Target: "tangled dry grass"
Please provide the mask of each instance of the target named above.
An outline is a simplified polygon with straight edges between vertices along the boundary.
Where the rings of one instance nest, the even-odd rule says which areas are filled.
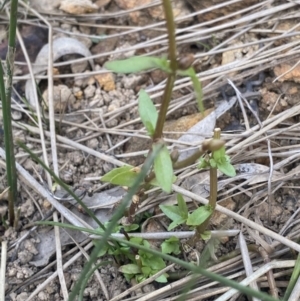
[[[295,263],[289,252],[300,252],[299,237],[299,196],[298,189],[300,151],[299,142],[299,120],[300,108],[298,91],[293,95],[285,84],[290,81],[296,90],[300,79],[297,71],[300,54],[299,7],[296,1],[258,1],[251,5],[235,10],[236,5],[243,1],[233,0],[217,4],[177,19],[178,27],[177,33],[178,49],[184,53],[193,48],[195,59],[194,65],[203,84],[203,99],[208,101],[214,97],[218,98],[219,90],[230,80],[237,87],[262,71],[266,73],[266,80],[262,87],[262,94],[275,93],[276,101],[269,104],[263,94],[259,105],[261,112],[256,125],[252,125],[246,113],[241,116],[246,127],[241,131],[224,134],[228,153],[232,158],[232,164],[260,164],[266,167],[263,173],[256,169],[246,178],[238,175],[220,187],[219,203],[229,198],[240,201],[235,212],[218,205],[217,210],[226,215],[232,221],[230,229],[239,229],[243,235],[239,240],[240,253],[228,260],[211,266],[210,270],[235,280],[242,278],[243,283],[270,289],[270,293],[276,297],[283,294]],[[133,100],[112,111],[101,112],[101,108],[81,108],[72,114],[85,116],[84,122],[69,122],[49,108],[49,130],[44,130],[42,113],[29,111],[26,105],[15,103],[14,108],[33,122],[29,125],[22,119],[15,123],[16,132],[26,130],[31,134],[24,138],[54,171],[59,174],[64,165],[60,155],[61,150],[76,150],[98,158],[101,166],[124,165],[123,158],[135,157],[137,153],[123,153],[122,148],[133,136],[146,137],[136,113],[137,101]],[[28,54],[26,60],[30,75],[15,76],[15,81],[31,78],[47,80],[48,92],[52,91],[54,81],[64,81],[86,76],[85,72],[75,73],[53,74],[53,69],[69,64],[83,62],[91,59],[100,61],[136,53],[161,56],[166,53],[168,45],[163,21],[144,26],[124,25],[130,14],[157,5],[160,1],[126,11],[74,16],[39,13],[20,0],[20,24],[32,24],[47,27],[50,42],[53,35],[64,33],[77,38],[99,39],[99,35],[91,34],[100,28],[109,28],[116,33],[105,36],[105,40],[120,39],[130,42],[122,47],[71,61],[58,63],[50,61],[47,75],[33,74]],[[192,280],[196,286],[185,295],[185,300],[235,300],[235,292],[199,276],[188,276],[154,291],[130,298],[130,300],[178,300],[178,293]],[[29,173],[18,167],[22,183],[40,197],[48,200],[60,213],[75,225],[82,225],[82,221],[54,199],[49,194]],[[65,269],[83,254],[89,256],[81,249],[72,248],[72,257],[63,265],[65,254],[57,247],[56,262],[61,263],[48,279],[33,290],[26,300],[32,300],[59,274],[60,288],[68,296],[68,291],[63,281]],[[190,82],[183,77],[176,81],[173,100],[169,112],[171,117],[181,115],[182,108],[194,108],[194,97]],[[139,290],[145,283],[136,285],[112,298],[98,272],[97,277],[106,299],[113,301],[124,300],[131,292]],[[201,203],[206,199],[193,188],[174,184],[174,191]],[[157,105],[163,92],[165,83],[163,79],[145,87]],[[65,24],[90,28],[90,33],[78,32],[66,32],[59,26],[63,16]],[[99,137],[106,141],[106,149],[93,149],[84,142]],[[158,204],[155,192],[149,192],[149,199],[139,207],[141,212]],[[178,183],[199,172],[192,166],[178,174]],[[65,129],[66,135],[57,135],[55,121],[60,122]],[[218,17],[200,23],[201,15],[217,13]],[[249,252],[243,236],[248,243],[256,244],[260,253]],[[300,286],[296,285],[290,300],[297,300],[300,295]],[[81,131],[85,134],[77,140],[67,135],[73,131]],[[86,175],[83,180],[95,183],[104,171],[97,176]],[[246,112],[246,103],[240,98],[237,110]],[[153,36],[144,41],[129,43],[142,35]],[[18,161],[21,165],[27,158],[26,154],[18,153]],[[89,76],[108,72],[101,69],[89,71]],[[23,240],[22,236],[10,245],[10,251]],[[37,272],[28,279],[33,283],[42,272]],[[26,58],[26,48],[22,43],[22,36],[17,34]],[[114,119],[120,120],[114,127],[106,126]],[[232,11],[222,14],[223,7],[232,7]],[[48,176],[47,181],[51,188],[52,179]],[[91,248],[93,244],[87,243],[85,249]],[[16,62],[18,68],[25,63]],[[210,132],[200,134],[210,137]],[[130,111],[130,118],[123,118]],[[285,80],[291,72],[293,77]],[[22,286],[18,284],[11,292]],[[2,15],[2,24],[7,21]],[[188,148],[195,145],[184,145]],[[97,189],[105,188],[98,185]]]

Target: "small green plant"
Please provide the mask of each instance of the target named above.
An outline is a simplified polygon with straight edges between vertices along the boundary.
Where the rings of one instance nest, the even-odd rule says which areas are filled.
[[[125,243],[119,243],[117,248],[108,243],[103,246],[98,256],[101,257],[105,255],[112,255],[117,263],[124,262],[119,266],[119,271],[124,274],[127,281],[130,281],[133,277],[137,282],[141,282],[154,275],[166,267],[166,263],[160,256],[154,255],[151,252],[130,247]],[[128,241],[145,247],[149,249],[153,248],[147,240],[137,237],[129,237],[127,233],[138,229],[140,225],[134,224],[127,226],[115,226],[113,232],[116,233],[120,232],[124,234]],[[163,242],[161,246],[161,252],[164,254],[172,254],[178,255],[180,252],[180,248],[179,239],[175,237],[171,237]],[[164,273],[154,280],[163,283],[167,282],[168,273]],[[103,229],[98,229],[99,233],[103,233]],[[98,243],[98,241],[94,240],[95,247]],[[109,222],[104,225],[107,227]]]
[[[223,146],[218,150],[214,151],[211,156],[205,156],[200,159],[199,162],[198,168],[200,169],[205,168],[215,168],[219,169],[222,173],[230,177],[232,177],[236,175],[235,168],[231,165],[229,156],[225,154],[225,147]]]
[[[131,263],[123,265],[118,270],[123,273],[126,279],[129,281],[134,277],[137,282],[141,282],[154,275],[166,267],[166,263],[161,257],[140,249],[137,249],[134,258]],[[151,250],[151,246],[148,241],[141,238],[131,237],[129,241],[145,247]],[[154,281],[163,283],[167,282],[167,276],[169,276],[165,273],[154,280]],[[133,249],[127,246],[128,250],[129,251]]]
[[[217,168],[226,175],[229,176],[235,176],[235,168],[231,165],[229,156],[226,155],[224,145],[208,154],[206,154],[201,158],[200,158],[198,167],[199,169],[206,168],[210,168],[210,195],[209,202],[206,206],[201,206],[189,214],[188,208],[184,199],[179,193],[177,196],[177,205],[173,206],[165,205],[160,205],[161,210],[173,221],[168,228],[169,231],[182,224],[189,226],[195,227],[196,233],[194,241],[201,237],[202,239],[206,240],[210,238],[209,231],[206,231],[211,217],[215,209],[217,196]],[[220,129],[215,129],[214,138],[216,140],[220,139]]]
[[[164,142],[162,134],[167,112],[171,99],[174,84],[176,76],[188,76],[192,82],[199,109],[203,114],[204,110],[202,102],[202,91],[201,84],[192,66],[194,59],[192,55],[184,57],[177,57],[175,34],[175,29],[171,7],[169,1],[165,1],[164,6],[167,24],[169,41],[169,54],[168,59],[164,57],[142,57],[136,56],[123,60],[107,62],[104,67],[117,73],[128,74],[157,68],[167,73],[168,76],[163,96],[163,100],[159,112],[157,110],[148,94],[143,89],[139,93],[138,104],[139,114],[142,122],[148,134],[152,140],[152,144],[149,150],[148,155],[157,150],[159,145],[163,145],[154,160],[154,163],[144,180],[137,191],[135,201],[133,200],[127,213],[129,223],[134,222],[134,215],[139,202],[143,197],[143,192],[153,186],[159,186],[164,192],[169,193],[172,191],[172,185],[176,179],[173,170],[187,167],[202,157],[200,165],[203,167],[210,167],[210,173],[211,193],[208,205],[199,207],[191,213],[189,213],[183,197],[178,195],[178,206],[161,206],[162,211],[173,221],[168,228],[170,230],[183,223],[196,229],[196,233],[193,241],[210,236],[206,231],[211,216],[215,209],[217,196],[217,169],[228,175],[234,175],[234,169],[225,153],[224,141],[220,140],[220,131],[216,130],[213,139],[204,141],[199,150],[187,159],[178,162],[178,156],[172,156]],[[123,166],[115,169],[104,175],[101,180],[115,185],[131,187],[137,178],[139,173],[139,168],[131,166]]]
[[[188,208],[184,199],[181,194],[177,194],[177,205],[160,205],[161,210],[165,213],[166,216],[172,220],[172,223],[169,225],[168,230],[169,231],[182,224],[185,224],[189,226],[193,227],[201,225],[204,221],[212,215],[213,211],[211,205],[202,206],[198,208],[191,213],[189,213]],[[207,231],[203,234],[203,238],[201,233],[202,239],[207,239]]]

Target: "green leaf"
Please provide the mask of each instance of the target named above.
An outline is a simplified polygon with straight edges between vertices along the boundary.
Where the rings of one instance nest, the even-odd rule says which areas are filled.
[[[180,210],[181,209],[177,206],[165,205],[159,205],[160,208],[166,216],[172,220],[173,222],[169,225],[168,230],[169,231],[181,224],[185,223],[187,216],[186,216],[184,211]]]
[[[156,282],[163,283],[167,283],[168,281],[166,276],[168,275],[166,273],[159,276],[159,277],[155,279]]]
[[[157,121],[158,115],[157,111],[152,101],[149,96],[145,91],[146,90],[141,90],[139,93],[139,99],[138,103],[139,113],[142,121],[150,136],[153,136],[155,129]]]
[[[203,206],[202,206],[197,209],[191,214],[188,217],[186,224],[192,226],[196,226],[200,225],[206,220],[210,217],[213,212],[213,210],[211,206],[207,205]]]
[[[128,265],[124,265],[119,268],[119,270],[121,273],[128,274],[137,274],[141,273],[141,271],[140,267],[136,264],[126,264]]]
[[[140,227],[139,226],[138,224],[130,224],[132,225],[128,225],[122,226],[126,232],[131,232],[136,230]]]
[[[155,186],[161,187],[160,186],[156,178],[154,178],[154,179],[150,181],[150,185]],[[177,177],[173,174],[172,184],[173,183],[177,180]]]
[[[104,256],[107,252],[109,248],[109,246],[110,245],[106,244],[105,245],[98,254],[98,257],[100,257]]]
[[[216,168],[217,166],[217,164],[215,160],[214,159],[210,159],[209,161],[210,165],[212,168]]]
[[[222,160],[224,157],[225,159],[226,154],[225,156],[225,148],[223,145],[221,148],[213,152],[213,155],[212,155],[216,162],[217,161]]]
[[[221,172],[230,177],[232,177],[236,175],[236,172],[234,166],[232,165],[227,161],[220,164],[217,163],[217,167]]]
[[[177,194],[177,201],[179,209],[181,213],[181,217],[186,219],[188,216],[188,208],[184,199],[182,195],[181,194]]]
[[[148,278],[141,274],[140,275],[136,275],[135,280],[136,278],[137,283],[140,283],[146,280]]]
[[[181,224],[184,224],[186,222],[187,218],[181,218],[179,219],[175,221],[174,221],[169,225],[167,230],[170,231],[175,228]]]
[[[104,65],[105,68],[117,73],[124,73],[124,74],[140,72],[140,71],[144,71],[155,68],[159,68],[164,71],[169,72],[171,72],[169,65],[169,63],[165,58],[151,57],[134,56],[130,58],[123,60],[119,60],[107,62]]]
[[[130,280],[135,276],[132,274],[126,274],[125,272],[124,276],[127,282],[130,283]]]
[[[204,108],[202,98],[203,100],[202,86],[200,81],[193,67],[191,67],[185,70],[178,70],[178,74],[182,76],[189,76],[191,79],[195,93],[198,106],[200,112],[204,113]]]
[[[232,177],[236,175],[236,172],[233,166],[230,162],[230,158],[225,152],[225,147],[223,146],[218,150],[213,152],[213,159],[210,159],[214,161],[213,164],[211,164],[212,167],[216,167],[223,173],[228,176]]]
[[[200,234],[200,235],[203,240],[209,240],[211,237],[211,231],[203,231],[205,232]]]
[[[132,237],[130,238],[130,242],[132,242],[138,244],[142,244],[143,242],[143,238],[139,237]]]
[[[151,247],[150,243],[146,240],[143,240],[143,245],[148,248],[152,248]]]
[[[154,170],[156,178],[162,190],[168,193],[171,193],[172,189],[173,175],[173,169],[172,162],[170,156],[170,154],[166,146],[163,146],[163,147],[157,156],[154,161]],[[157,146],[156,146],[154,143],[153,148],[154,152]]]
[[[176,255],[180,254],[180,252],[179,239],[176,237],[170,237],[170,238],[164,241],[161,246],[162,250],[162,253],[166,254],[170,254],[172,253]]]
[[[101,181],[106,182],[108,182],[115,185],[132,187],[138,176],[138,174],[134,169],[132,166],[121,166],[123,167],[116,168],[104,175],[101,179]]]
[[[166,205],[159,205],[160,209],[162,210],[165,215],[173,221],[174,221],[178,220],[182,218],[181,212],[178,206]]]
[[[151,271],[152,271],[150,267],[146,266],[144,267],[142,267],[141,270],[144,276],[148,277],[151,273]]]
[[[210,165],[207,161],[205,157],[201,157],[199,160],[198,169],[208,168]]]
[[[141,256],[142,265],[151,268],[152,271],[155,270],[159,271],[160,270],[166,267],[166,265],[164,261],[161,257],[156,256],[152,256],[151,258]]]

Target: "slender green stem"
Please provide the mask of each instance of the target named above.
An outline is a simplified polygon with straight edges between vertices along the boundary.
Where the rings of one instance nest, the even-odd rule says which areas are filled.
[[[13,49],[13,53],[14,52],[15,46],[16,33],[17,21],[17,16],[18,0],[11,0],[10,18],[9,35],[8,45]]]
[[[210,168],[210,191],[209,204],[214,212],[216,206],[217,196],[217,187],[218,183],[217,174],[217,168],[211,167]],[[206,219],[202,224],[196,227],[195,235],[193,239],[191,241],[196,242],[206,230],[209,224],[212,215]],[[220,133],[221,131],[218,127],[214,132],[214,140],[220,140]]]
[[[211,207],[215,210],[217,197],[218,185],[217,172],[217,168],[210,167],[210,194],[209,203]],[[216,128],[214,131],[214,138],[215,140],[219,140],[221,137],[221,130],[220,128]]]
[[[176,31],[174,20],[172,5],[170,0],[163,0],[162,2],[166,21],[166,25],[168,33],[169,54],[170,64],[171,70],[175,73],[177,70],[177,59],[176,40],[176,36],[175,29]]]
[[[300,254],[298,254],[297,260],[291,277],[287,288],[283,298],[283,301],[287,301],[289,298],[296,284],[298,279],[299,279],[300,271]]]
[[[11,123],[9,122],[10,116],[10,111],[5,92],[4,75],[2,64],[0,62],[0,97],[2,101],[3,116],[4,138],[6,158],[6,163],[7,179],[9,188],[8,193],[9,218],[10,227],[14,225],[15,217],[14,206],[14,202],[16,198],[13,187],[14,183],[13,178],[13,171],[11,167],[13,163],[11,159],[14,158],[14,152],[12,152],[13,155],[11,156],[11,146],[13,139],[12,140]]]
[[[158,139],[162,138],[163,129],[166,117],[167,112],[170,102],[174,85],[175,81],[175,75],[173,74],[169,74],[166,85],[163,97],[163,100],[161,105],[157,122],[154,134],[153,137],[154,142]]]
[[[1,95],[3,110],[4,138],[5,144],[6,160],[7,178],[9,187],[9,204],[10,226],[14,225],[15,216],[14,209],[14,205],[17,199],[17,178],[15,161],[14,150],[11,115],[11,103],[12,81],[14,68],[15,46],[16,33],[18,0],[11,0],[10,19],[9,34],[8,45],[8,49],[6,59],[6,73],[5,94],[4,98],[3,91],[3,86],[0,87],[1,91]],[[3,69],[1,63],[0,72],[0,76],[3,81]]]
[[[163,128],[165,121],[167,112],[171,99],[173,89],[175,80],[176,72],[178,67],[177,58],[176,41],[175,26],[172,6],[170,0],[163,0],[163,6],[168,34],[169,54],[171,72],[168,77],[165,89],[161,106],[154,135],[153,136],[153,140],[160,139],[162,136]]]
[[[190,165],[195,163],[195,161],[201,157],[201,156],[207,151],[202,148],[201,148],[198,150],[193,154],[189,157],[185,159],[175,163],[173,166],[174,169],[179,169],[184,168],[190,166]]]

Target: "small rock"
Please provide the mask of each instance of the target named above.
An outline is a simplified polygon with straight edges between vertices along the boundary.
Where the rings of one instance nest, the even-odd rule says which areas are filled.
[[[186,5],[186,1],[181,0],[177,0],[172,2],[172,6],[174,18],[181,18],[190,14],[191,12]],[[147,9],[147,10],[151,17],[155,19],[160,21],[165,19],[164,11],[162,5],[157,5]],[[178,24],[191,22],[194,19],[190,18],[186,19],[185,17],[185,19],[177,21]],[[152,0],[152,2],[156,1],[157,0]]]
[[[93,81],[95,81],[93,77],[94,76],[90,76],[90,71],[85,71],[84,74],[84,76],[75,77],[74,83],[74,87],[75,86],[82,88],[85,87],[90,84],[93,84],[92,80]]]
[[[80,73],[87,69],[88,65],[88,62],[86,61],[82,61],[80,62],[76,62],[71,64],[71,69],[72,73]]]
[[[100,54],[109,52],[114,50],[118,41],[118,38],[116,37],[109,38],[109,34],[113,34],[117,32],[113,31],[112,31],[108,33],[108,37],[104,40],[101,41],[97,44],[91,48],[91,53],[94,54]],[[95,63],[102,65],[107,61],[107,56],[103,56],[95,58]]]
[[[29,197],[20,207],[20,211],[22,215],[26,217],[30,217],[35,211],[35,208],[31,199]]]
[[[144,286],[142,288],[143,293],[148,294],[155,291],[156,290],[154,285],[150,283],[151,284],[147,284]]]
[[[292,62],[288,63],[283,63],[279,65],[274,68],[274,72],[276,77],[280,77],[278,79],[279,82],[289,81],[292,81],[298,83],[300,83],[300,65],[294,65],[298,62]]]
[[[107,5],[112,1],[110,0],[97,0],[95,3],[98,7],[99,8],[105,7]]]
[[[86,99],[92,98],[95,94],[96,88],[94,85],[91,85],[87,86],[84,90],[84,94]]]
[[[133,75],[129,76],[125,76],[122,80],[122,83],[125,89],[135,89],[138,84],[140,83],[143,78],[141,75]]]
[[[115,118],[111,120],[106,123],[106,124],[108,128],[112,128],[118,125],[118,120]]]
[[[143,6],[147,4],[151,3],[151,0],[115,0],[116,4],[121,8],[125,10],[132,9],[138,6]]]
[[[55,290],[53,286],[51,285],[47,285],[45,289],[46,290],[48,294],[52,294],[55,293]]]
[[[43,291],[41,291],[38,295],[39,300],[45,301],[43,300],[49,300],[49,295]]]
[[[154,70],[150,72],[150,76],[154,84],[157,84],[161,82],[165,79],[167,78],[167,73],[162,71],[162,70],[157,69],[155,70]]]
[[[119,107],[119,106],[114,103],[113,103],[109,105],[107,109],[107,112],[112,112],[120,108]]]
[[[79,168],[80,173],[83,174],[89,174],[87,173],[91,172],[92,168],[92,166],[88,165],[81,165]]]
[[[8,277],[12,277],[16,275],[17,273],[17,269],[14,267],[9,268],[7,269],[8,273]]]
[[[27,300],[28,296],[28,293],[24,292],[20,293],[16,298],[16,301],[23,301]]]
[[[283,112],[282,111],[282,107],[280,103],[278,100],[279,95],[273,92],[268,91],[267,89],[263,88],[261,92],[262,96],[261,105],[262,109],[265,109],[269,111],[269,112],[272,111],[275,113]],[[275,105],[276,103],[276,107]]]
[[[108,73],[102,73],[95,75],[95,78],[99,84],[101,88],[105,91],[110,91],[115,90],[115,84],[114,75],[110,72],[106,72]]]
[[[79,151],[76,151],[72,152],[69,156],[69,158],[74,165],[77,166],[82,165],[84,161],[84,157],[82,153]]]
[[[63,170],[62,172],[61,170],[60,177],[61,179],[64,183],[69,184],[73,183],[73,172],[69,170]]]
[[[126,42],[120,46],[115,48],[115,54],[113,54],[110,56],[110,60],[119,60],[129,58],[135,55],[136,50],[135,50],[129,42]],[[126,52],[124,52],[124,48],[125,50],[126,48]],[[122,49],[123,51],[121,51]]]
[[[53,87],[53,93],[54,111],[58,113],[64,112],[68,104],[72,105],[75,101],[75,98],[70,89],[65,85],[59,85]],[[43,94],[43,98],[45,102],[46,106],[45,110],[46,108],[48,111],[49,104],[48,93],[48,89],[46,89]]]
[[[97,138],[93,138],[89,140],[88,139],[87,146],[90,148],[96,150],[98,148],[99,144],[99,142]]]
[[[73,89],[73,93],[75,97],[79,100],[81,100],[83,97],[83,91],[78,87],[74,87]]]
[[[62,28],[60,29],[63,29],[65,31],[71,31],[72,26],[71,25],[71,24],[66,23],[62,23],[60,27]]]
[[[23,250],[23,251],[18,252],[18,258],[21,263],[21,264],[25,264],[29,262],[33,258],[33,254],[27,250]]]
[[[39,12],[56,13],[59,11],[56,9],[60,4],[61,0],[55,0],[51,1],[47,0],[31,0],[30,3],[31,8],[32,8],[38,11]]]
[[[28,239],[24,241],[24,248],[34,255],[37,255],[38,253],[38,252],[35,246],[31,240]]]
[[[63,0],[59,8],[60,9],[70,14],[76,14],[74,15],[80,14],[93,13],[97,11],[98,9],[97,5],[92,3],[90,0]]]
[[[43,207],[46,211],[50,210],[52,206],[50,202],[46,200],[44,200],[42,205]]]
[[[94,287],[90,288],[89,294],[90,298],[97,298],[99,295],[99,291],[97,287]]]

